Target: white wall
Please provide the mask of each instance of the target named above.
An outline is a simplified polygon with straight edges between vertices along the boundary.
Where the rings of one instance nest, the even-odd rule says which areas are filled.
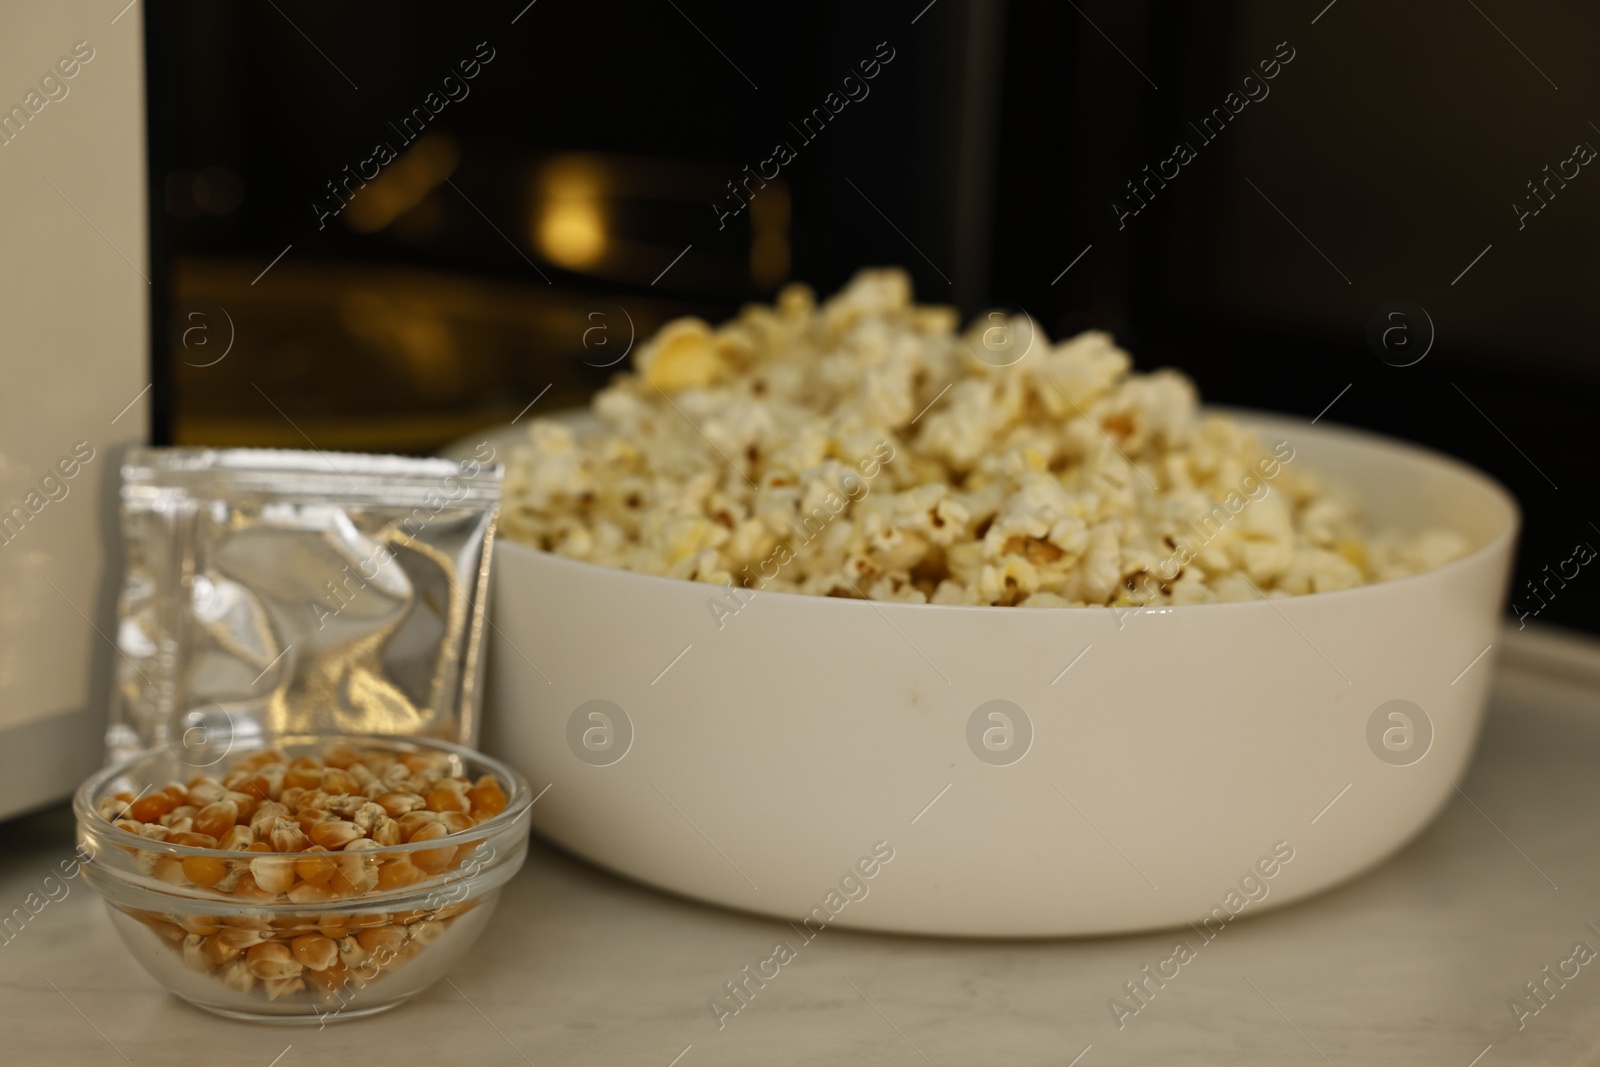
[[[115,613],[108,564],[115,547],[115,474],[122,447],[147,438],[150,393],[134,400],[149,382],[147,249],[142,1],[121,12],[121,0],[0,0],[0,404],[0,817],[65,796],[100,759]],[[92,57],[66,79],[56,65],[77,52]],[[26,121],[10,115],[13,105],[23,107]]]

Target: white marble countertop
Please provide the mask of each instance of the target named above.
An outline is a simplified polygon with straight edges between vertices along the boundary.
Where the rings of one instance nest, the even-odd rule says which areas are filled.
[[[707,1004],[738,971],[793,933],[782,923],[694,904],[616,879],[537,842],[476,950],[441,983],[390,1014],[310,1028],[267,1028],[212,1017],[164,993],[121,946],[96,895],[79,880],[0,946],[0,1062],[25,1065],[178,1064],[295,1067],[299,1064],[599,1064],[656,1067],[759,1063],[1006,1064],[1396,1064],[1450,1067],[1600,1063],[1600,961],[1580,968],[1521,1029],[1508,1001],[1583,942],[1599,952],[1600,874],[1600,677],[1594,647],[1523,644],[1503,660],[1481,752],[1462,790],[1434,825],[1395,859],[1341,889],[1228,927],[1119,1031],[1106,1002],[1146,965],[1167,956],[1178,934],[1082,940],[992,942],[915,939],[826,930],[721,1030]],[[59,808],[0,826],[0,913],[17,906],[71,850],[71,815]]]

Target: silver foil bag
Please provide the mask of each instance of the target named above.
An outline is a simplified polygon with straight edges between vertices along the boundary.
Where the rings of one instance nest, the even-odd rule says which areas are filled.
[[[126,573],[119,608],[117,683],[107,740],[112,759],[161,743],[182,742],[197,767],[223,757],[235,738],[294,733],[414,734],[476,744],[489,568],[502,472],[487,462],[290,451],[149,448],[131,452],[122,470],[121,509]]]

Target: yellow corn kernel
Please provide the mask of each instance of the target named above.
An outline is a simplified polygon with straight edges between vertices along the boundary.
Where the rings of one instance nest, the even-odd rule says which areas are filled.
[[[128,808],[129,817],[141,822],[155,822],[178,806],[164,792],[146,795],[133,802]]]
[[[204,951],[206,938],[198,935],[188,935],[181,944],[181,954],[185,963],[196,970],[207,971],[213,966]]]
[[[217,936],[209,936],[204,939],[204,952],[212,967],[219,967],[243,956],[244,948],[229,943]]]
[[[424,751],[402,753],[398,758],[398,762],[413,773],[442,770],[448,758],[440,753]]]
[[[181,821],[186,820],[191,821],[199,809],[192,805],[183,804],[178,806],[160,818],[161,824],[170,827]]]
[[[298,809],[294,816],[295,821],[299,824],[300,828],[308,833],[317,824],[335,818],[333,813],[318,806],[306,806]]]
[[[432,920],[424,920],[411,925],[407,929],[411,942],[419,946],[424,946],[434,941],[445,932],[445,923]]]
[[[437,849],[421,850],[411,853],[411,861],[419,869],[430,874],[445,870],[450,865],[455,853],[454,846]],[[434,822],[420,828],[411,836],[410,842],[420,842],[434,840],[446,836],[449,831],[442,822]]]
[[[371,801],[366,801],[358,806],[350,815],[351,821],[368,835],[379,822],[390,818],[386,809],[381,805]]]
[[[212,776],[202,775],[191,779],[187,788],[188,802],[202,808],[226,797],[227,791],[220,781]]]
[[[313,969],[305,973],[305,977],[314,985],[326,991],[335,992],[342,988],[348,978],[348,969],[345,964],[336,958],[335,963],[328,967],[320,969]]]
[[[215,886],[229,873],[226,861],[213,857],[184,857],[181,862],[182,871],[187,880],[197,886],[208,888]]]
[[[339,742],[328,747],[322,754],[322,761],[325,766],[344,770],[348,770],[354,765],[363,761],[362,753],[349,743]]]
[[[369,838],[351,844],[338,859],[338,870],[331,883],[332,887],[344,896],[354,896],[369,892],[377,886],[379,878],[378,858],[362,854],[377,847]],[[366,846],[361,849],[354,846]]]
[[[437,783],[426,796],[426,808],[434,812],[443,812],[447,811],[466,812],[470,811],[470,804],[464,789],[458,788],[462,783],[447,780]]]
[[[254,987],[256,980],[247,963],[244,959],[237,959],[225,965],[219,973],[219,977],[224,985],[238,992],[247,993]]]
[[[291,950],[296,959],[306,967],[314,971],[325,970],[338,962],[338,949],[336,943],[328,937],[319,933],[308,933],[295,938],[290,943]]]
[[[275,852],[301,852],[310,845],[310,840],[298,824],[286,818],[278,818],[266,837]]]
[[[491,775],[484,775],[468,791],[470,809],[474,815],[495,815],[505,810],[508,802],[505,792],[498,780]]]
[[[449,833],[457,833],[472,829],[476,824],[473,816],[466,813],[454,811],[440,812],[439,821]]]
[[[150,874],[157,880],[174,885],[182,885],[187,884],[188,880],[183,870],[182,862],[178,857],[169,855],[161,855],[156,857]]]
[[[327,903],[337,899],[339,895],[335,888],[329,884],[316,884],[305,882],[297,882],[287,893],[288,899],[295,904],[306,905]]]
[[[276,941],[267,941],[251,946],[244,954],[252,974],[261,979],[279,979],[299,976],[303,969],[301,962],[295,958],[287,945]]]
[[[248,849],[255,841],[254,833],[248,825],[236,825],[227,830],[218,843],[218,848],[227,851],[242,851]]]
[[[323,770],[320,780],[320,786],[323,791],[331,795],[345,795],[359,792],[359,785],[353,776],[346,770],[333,767],[329,767]]]
[[[294,870],[298,877],[305,882],[313,884],[325,884],[333,877],[338,869],[328,850],[320,845],[314,845],[305,852],[299,853],[299,857],[294,864]]]
[[[114,823],[123,819],[127,804],[112,797],[104,797],[95,802],[95,811],[103,818]]]
[[[315,932],[315,917],[297,914],[279,914],[268,920],[272,940],[286,941],[302,933]]]
[[[368,955],[367,949],[363,947],[355,936],[351,935],[338,940],[337,945],[341,964],[347,968],[356,966],[365,961]]]
[[[263,891],[274,894],[285,892],[295,883],[296,875],[293,858],[288,856],[272,855],[263,855],[251,861],[250,870],[257,886]]]
[[[484,857],[477,852],[484,844],[483,839],[477,839],[457,846],[454,857],[450,865],[452,869],[477,861],[480,865],[485,862]]]
[[[376,801],[391,818],[397,818],[409,812],[425,807],[425,799],[413,793],[389,791],[376,796]]]
[[[377,890],[383,891],[407,887],[424,880],[428,875],[406,855],[396,855],[382,862],[377,881]]]
[[[275,1001],[279,999],[305,990],[306,986],[303,976],[298,975],[290,977],[267,979],[263,980],[263,986],[270,1000]]]
[[[264,838],[279,819],[287,817],[291,814],[288,808],[275,800],[263,800],[258,804],[249,821],[250,828],[258,839]]]
[[[257,883],[252,872],[246,868],[235,883],[231,895],[239,899],[247,901],[265,901],[275,899],[276,895],[261,888]]]
[[[267,931],[235,926],[224,926],[213,936],[225,946],[243,951],[266,942],[270,938]]]
[[[402,840],[409,842],[417,831],[423,826],[438,822],[438,813],[433,811],[420,810],[408,813],[396,820]]]
[[[352,934],[353,924],[348,916],[331,914],[322,916],[321,920],[317,925],[317,931],[336,942]]]
[[[226,872],[220,880],[211,887],[216,893],[232,895],[235,891],[241,878],[248,874],[248,867],[244,864],[223,860]]]
[[[368,927],[360,930],[354,935],[357,942],[367,954],[385,952],[391,955],[399,950],[407,938],[406,931],[401,927],[390,925]]]
[[[287,762],[288,757],[280,749],[272,748],[247,755],[240,762],[239,767],[248,770],[256,770],[275,763],[279,764]]]
[[[208,804],[197,812],[192,819],[194,832],[207,835],[215,839],[220,839],[230,830],[234,828],[238,821],[238,808],[232,801],[224,799]]]
[[[314,789],[320,786],[322,775],[322,767],[319,761],[311,757],[300,757],[291,762],[286,769],[283,780],[285,788],[293,788]]]
[[[433,910],[431,914],[438,923],[443,923],[472,908],[477,904],[472,900],[465,900],[459,902],[442,906]]]
[[[244,777],[235,782],[228,783],[231,791],[243,793],[263,801],[271,797],[276,791],[271,780],[260,773]]]
[[[310,840],[316,844],[333,851],[340,850],[350,843],[366,836],[365,831],[353,822],[342,820],[330,820],[325,822],[320,822],[312,826],[309,833]]]
[[[223,798],[232,802],[238,811],[238,821],[247,824],[251,822],[255,813],[261,802],[261,798],[248,794],[232,791],[228,791]]]

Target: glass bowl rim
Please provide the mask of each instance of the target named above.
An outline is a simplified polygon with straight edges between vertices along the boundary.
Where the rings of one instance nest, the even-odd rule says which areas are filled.
[[[381,746],[415,745],[481,764],[510,788],[506,809],[474,827],[421,842],[409,842],[355,851],[348,854],[379,859],[477,842],[506,830],[532,806],[531,789],[523,776],[508,765],[481,752],[453,742],[411,735],[376,735],[325,733],[271,734],[245,741],[244,752],[287,744],[345,741],[357,747],[367,744]],[[182,748],[181,741],[172,741],[143,750],[100,769],[83,782],[74,795],[72,807],[79,830],[90,830],[108,843],[182,857],[196,856],[249,861],[266,856],[303,857],[307,852],[270,852],[235,850],[175,844],[143,836],[116,826],[95,809],[95,798],[108,783],[140,763]],[[344,850],[310,854],[340,857]]]

